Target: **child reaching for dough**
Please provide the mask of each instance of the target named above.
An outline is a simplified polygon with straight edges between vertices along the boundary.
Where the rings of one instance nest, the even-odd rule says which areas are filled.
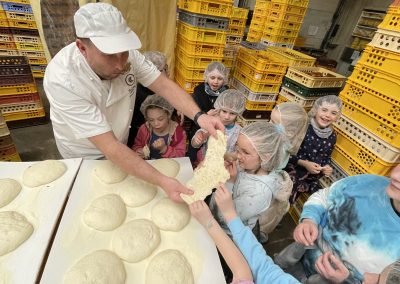
[[[140,111],[144,114],[146,121],[139,129],[132,149],[138,153],[142,158],[147,159],[172,158],[185,156],[186,144],[186,134],[183,128],[176,122],[171,119],[174,109],[163,97],[156,95],[152,95],[147,97],[140,107]]]

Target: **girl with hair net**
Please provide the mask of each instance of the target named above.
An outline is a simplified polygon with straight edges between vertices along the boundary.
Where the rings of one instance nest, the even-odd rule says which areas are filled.
[[[146,120],[146,122],[140,126],[132,149],[138,153],[142,158],[147,159],[172,158],[185,156],[186,142],[186,134],[183,128],[176,122],[171,119],[174,109],[163,97],[156,95],[149,95],[141,105],[140,110]]]
[[[227,152],[231,153],[235,152],[235,147],[238,136],[241,129],[241,126],[235,123],[238,115],[242,114],[244,110],[245,106],[245,98],[242,93],[233,89],[229,89],[222,92],[217,98],[214,103],[215,115],[218,116],[221,121],[225,127],[225,133],[227,136]],[[196,165],[204,159],[207,148],[207,142],[209,134],[202,129],[199,129],[195,134],[191,140],[191,144],[193,148],[201,148],[197,153],[197,158]]]
[[[213,110],[213,106],[218,96],[224,91],[228,89],[227,82],[228,84],[228,71],[226,67],[220,62],[212,62],[205,68],[204,79],[205,81],[194,88],[193,97],[194,100],[202,111],[211,115],[215,114],[215,110]],[[188,155],[192,163],[196,161],[197,155],[197,149],[193,148],[189,143]],[[191,123],[190,130],[188,134],[190,140],[199,128],[193,123]]]
[[[319,180],[323,175],[328,176],[332,174],[332,169],[330,165],[330,160],[333,149],[336,142],[336,135],[333,130],[332,125],[340,116],[342,105],[342,101],[337,96],[331,95],[318,98],[309,113],[310,121],[304,140],[301,145],[297,155],[292,155],[286,169],[294,183],[289,202],[293,204],[297,199],[301,192],[308,192],[313,193],[320,189]]]

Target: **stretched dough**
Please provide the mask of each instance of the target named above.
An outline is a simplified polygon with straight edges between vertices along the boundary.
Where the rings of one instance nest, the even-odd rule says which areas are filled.
[[[38,162],[31,166],[26,169],[23,174],[23,184],[29,187],[36,187],[42,185],[47,184],[61,177],[67,170],[67,166],[63,162],[56,160],[46,160],[44,161]]]
[[[22,188],[20,183],[14,179],[10,179],[6,178],[7,179],[0,179],[0,208],[5,206],[9,204],[20,192]]]
[[[93,170],[93,172],[98,179],[103,182],[107,184],[112,184],[120,182],[126,178],[127,174],[117,167],[115,164],[108,160],[103,160],[105,161],[99,161],[99,165],[96,166]]]
[[[176,232],[181,230],[187,225],[189,221],[191,216],[188,207],[184,202],[179,204],[174,202],[167,198],[160,200],[152,209],[152,219],[155,224],[162,230],[167,231],[174,231]]]
[[[123,200],[127,206],[132,207],[137,207],[145,205],[153,199],[157,193],[157,188],[156,186],[139,179],[132,176],[130,176],[118,187],[118,192]]]
[[[34,230],[32,225],[27,220],[24,216],[14,211],[7,211],[5,212],[0,212],[0,256],[4,255],[16,249],[30,237]]]
[[[83,216],[84,222],[90,227],[102,231],[110,231],[115,229],[122,224],[126,217],[127,212],[124,201],[118,195],[114,194],[108,194],[98,198],[93,201],[85,211]]]
[[[110,251],[106,250],[98,250],[85,256],[75,263],[68,271],[64,277],[64,284],[94,284],[92,283],[101,284],[107,284],[111,283],[116,284],[124,284],[126,280],[126,273],[124,265],[120,258]]]
[[[113,249],[117,255],[127,262],[138,262],[149,256],[158,246],[161,240],[159,229],[151,221],[144,219],[137,219],[124,224],[113,235],[111,243]]]
[[[192,270],[190,265],[184,256],[177,250],[170,249],[161,252],[152,258],[146,270],[146,277],[145,284],[169,284],[173,283],[186,284],[193,284],[194,282]]]
[[[226,169],[224,165],[224,155],[226,151],[227,143],[227,139],[225,134],[218,130],[217,132],[218,140],[211,136],[208,138],[208,146],[203,165],[195,168],[193,177],[187,182],[187,187],[194,191],[194,195],[189,195],[181,194],[182,199],[187,203],[190,204],[198,200],[203,200],[207,195],[211,194],[213,188],[216,188],[220,182],[224,183],[230,178],[230,174]]]
[[[154,167],[163,174],[169,177],[176,177],[178,174],[180,170],[180,166],[178,162],[172,159],[166,158],[162,158],[164,159],[158,159],[151,163],[152,166]]]

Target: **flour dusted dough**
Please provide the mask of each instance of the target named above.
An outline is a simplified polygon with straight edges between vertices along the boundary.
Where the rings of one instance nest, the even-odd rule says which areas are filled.
[[[98,162],[101,163],[93,169],[93,171],[96,177],[101,181],[107,184],[112,184],[120,182],[126,178],[127,174],[120,169],[114,164],[110,161],[108,160],[104,160],[106,161],[102,161]]]
[[[159,159],[154,161],[151,165],[157,169],[159,171],[165,175],[169,177],[176,177],[178,174],[180,170],[180,166],[179,163],[172,159],[166,158],[162,158],[164,159]]]
[[[0,212],[0,256],[4,255],[14,250],[18,247],[30,237],[33,232],[33,227],[27,220],[24,216],[14,211],[8,211],[4,212]]]
[[[126,209],[125,204],[122,199],[118,195],[114,194],[109,194],[100,197],[92,201],[92,202],[89,206],[84,213],[83,218],[84,222],[90,227],[102,231],[107,231],[114,230],[122,224],[125,219],[127,213]]]
[[[138,207],[146,204],[154,198],[157,193],[157,188],[156,186],[139,179],[132,176],[129,176],[119,187],[118,192],[123,200],[127,206],[132,207]]]
[[[9,179],[8,178],[4,179],[0,179],[0,208],[5,206],[15,199],[15,198],[20,192],[22,187],[21,186],[19,182],[13,179]]]
[[[217,140],[211,136],[208,140],[208,146],[205,158],[202,166],[195,168],[193,177],[187,182],[187,187],[194,191],[194,195],[187,195],[181,194],[182,199],[187,203],[190,204],[198,200],[203,200],[207,195],[211,194],[213,188],[216,188],[220,182],[224,183],[230,176],[224,165],[224,155],[226,151],[227,141],[225,134],[218,130],[217,132],[218,136]]]
[[[160,243],[160,232],[153,222],[145,219],[137,219],[124,224],[114,234],[112,238],[112,247],[116,254],[124,260],[128,262],[139,262],[147,257],[157,248]]]
[[[126,273],[124,265],[120,258],[110,251],[106,250],[98,250],[85,256],[75,263],[69,270],[64,277],[64,284],[94,284],[92,283],[101,284],[124,284],[126,279]]]
[[[36,163],[25,170],[23,174],[23,182],[26,186],[31,187],[36,187],[42,185],[47,184],[61,177],[67,170],[67,166],[63,162],[56,160],[47,160]]]
[[[192,270],[190,265],[186,259],[179,251],[170,249],[161,252],[152,258],[146,270],[146,277],[145,284],[193,284],[194,282]]]
[[[174,202],[167,198],[161,200],[152,208],[152,219],[155,224],[162,230],[167,231],[174,231],[176,232],[182,230],[188,223],[190,219],[190,212],[187,205],[184,203],[179,204]]]

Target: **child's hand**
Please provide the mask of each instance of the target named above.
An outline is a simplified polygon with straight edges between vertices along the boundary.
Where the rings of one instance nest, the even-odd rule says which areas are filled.
[[[160,151],[161,155],[162,154],[167,150],[167,145],[166,147],[165,140],[163,138],[159,138],[152,143],[152,148],[153,148]]]
[[[307,170],[309,173],[314,174],[319,174],[322,168],[319,164],[309,161],[305,161],[304,166]]]
[[[205,227],[209,226],[209,222],[210,222],[214,219],[210,210],[206,203],[202,200],[199,200],[189,205],[189,208],[191,213],[198,221],[201,225]]]
[[[321,168],[321,172],[326,176],[330,176],[332,174],[333,170],[331,166],[330,165],[326,165]]]
[[[192,139],[192,146],[194,147],[198,147],[205,143],[205,142],[209,136],[209,133],[207,132],[201,131],[197,131],[193,138]]]
[[[219,111],[216,109],[211,109],[206,113],[211,116],[216,116],[217,115]]]
[[[224,161],[225,168],[227,169],[230,175],[230,177],[228,181],[234,183],[236,180],[238,171],[237,170],[237,161],[230,163]]]
[[[237,216],[232,197],[232,195],[226,187],[221,182],[220,184],[214,194],[215,194],[215,200],[226,221],[227,222],[228,222]]]

